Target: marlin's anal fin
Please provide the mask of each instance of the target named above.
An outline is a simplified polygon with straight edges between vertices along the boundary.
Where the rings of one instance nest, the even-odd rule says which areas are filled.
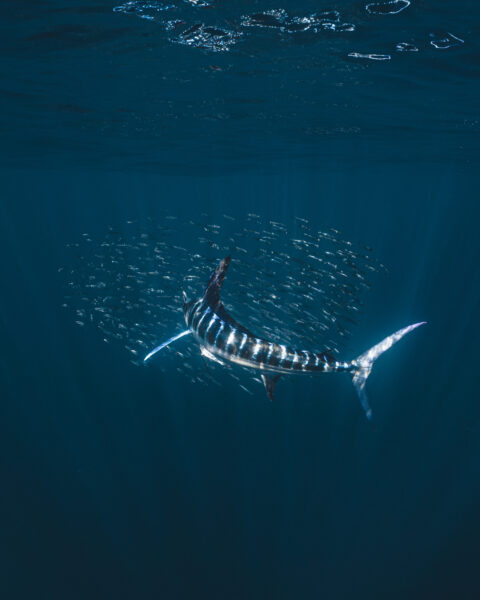
[[[262,374],[261,377],[265,387],[268,398],[272,401],[274,400],[274,390],[276,385],[278,381],[282,374],[273,375],[267,374]]]

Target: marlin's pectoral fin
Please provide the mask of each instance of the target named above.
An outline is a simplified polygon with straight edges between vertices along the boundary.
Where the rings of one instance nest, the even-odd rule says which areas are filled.
[[[278,381],[282,374],[273,375],[267,374],[262,374],[261,377],[265,387],[268,398],[272,401],[274,400],[274,390],[276,385]]]
[[[202,357],[206,358],[215,362],[223,366],[226,366],[226,364],[216,356],[208,350],[205,347],[201,346],[201,353]]]

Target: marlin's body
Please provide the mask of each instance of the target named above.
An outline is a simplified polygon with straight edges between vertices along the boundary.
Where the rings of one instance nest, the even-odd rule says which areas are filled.
[[[413,324],[393,334],[354,360],[347,362],[338,361],[328,352],[315,352],[308,350],[300,350],[257,337],[228,314],[220,299],[220,292],[231,257],[226,257],[212,274],[202,297],[184,304],[184,313],[187,330],[164,343],[147,355],[146,360],[159,350],[180,337],[191,333],[200,346],[202,355],[219,363],[229,362],[260,371],[269,398],[273,401],[273,390],[281,374],[350,372],[367,417],[371,419],[371,412],[364,388],[375,359],[407,333],[423,323]]]

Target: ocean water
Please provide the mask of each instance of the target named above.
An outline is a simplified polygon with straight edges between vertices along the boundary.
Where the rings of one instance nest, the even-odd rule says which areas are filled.
[[[479,598],[478,541],[480,534],[480,419],[478,350],[480,294],[479,189],[479,7],[471,0],[245,2],[193,1],[24,0],[2,6],[3,79],[0,85],[2,146],[0,212],[0,333],[1,597],[7,599],[224,599]],[[373,426],[366,420],[347,374],[286,378],[278,384],[273,404],[250,374],[203,363],[188,337],[144,367],[143,352],[182,329],[181,289],[200,293],[214,263],[230,252],[233,260],[224,287],[225,303],[248,327],[350,359],[409,322],[428,321],[378,360],[367,385],[373,410]],[[310,261],[321,261],[326,270],[311,277]]]

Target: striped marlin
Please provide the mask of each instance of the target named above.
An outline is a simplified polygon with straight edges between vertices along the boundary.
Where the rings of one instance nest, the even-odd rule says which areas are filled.
[[[202,356],[223,364],[227,361],[259,371],[269,399],[273,400],[275,386],[278,380],[283,374],[303,373],[330,373],[345,372],[351,374],[354,385],[367,418],[371,420],[372,414],[365,389],[365,384],[376,359],[408,333],[426,322],[421,322],[410,325],[392,334],[350,362],[339,361],[327,351],[317,352],[306,350],[299,350],[258,337],[236,321],[226,310],[221,302],[220,293],[231,259],[229,255],[222,260],[210,277],[202,297],[195,300],[187,301],[185,292],[183,310],[187,329],[158,346],[145,357],[144,361],[148,360],[161,349],[184,336],[191,334],[199,344]]]

